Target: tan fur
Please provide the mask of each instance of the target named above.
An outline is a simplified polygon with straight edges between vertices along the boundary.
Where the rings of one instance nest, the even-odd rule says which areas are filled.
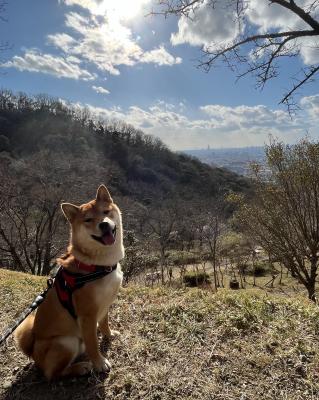
[[[110,363],[100,354],[97,333],[97,325],[104,336],[111,337],[113,333],[109,328],[108,319],[108,311],[118,292],[122,281],[122,272],[119,264],[117,269],[110,274],[101,279],[88,283],[73,293],[73,304],[78,317],[76,321],[59,302],[55,289],[49,291],[45,300],[38,309],[36,314],[28,317],[16,332],[15,337],[21,349],[26,355],[31,356],[49,380],[62,376],[87,374],[93,367],[98,373],[110,369]],[[111,197],[104,185],[99,187],[95,200],[78,207],[71,204],[63,204],[62,209],[71,226],[71,240],[66,254],[57,261],[71,272],[79,272],[75,259],[87,264],[108,265],[113,265],[123,258],[124,254],[121,214],[119,209],[113,202]],[[104,245],[93,239],[91,235],[99,236],[101,232],[98,224],[102,222],[108,222],[115,225],[117,230],[115,243],[111,245]],[[72,364],[76,357],[85,350],[91,362],[80,362]]]
[[[33,351],[34,341],[33,327],[34,323],[34,315],[29,315],[17,329],[15,332],[15,337],[18,342],[23,353],[30,357]]]

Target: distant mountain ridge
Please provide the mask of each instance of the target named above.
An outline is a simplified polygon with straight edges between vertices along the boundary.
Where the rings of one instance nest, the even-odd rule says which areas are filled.
[[[251,147],[231,148],[222,148],[210,149],[212,148],[202,149],[186,150],[182,152],[197,158],[201,161],[210,165],[211,166],[225,168],[240,175],[247,176],[249,173],[249,164],[252,162],[257,162],[264,166],[265,160],[265,152],[263,146],[249,146]]]

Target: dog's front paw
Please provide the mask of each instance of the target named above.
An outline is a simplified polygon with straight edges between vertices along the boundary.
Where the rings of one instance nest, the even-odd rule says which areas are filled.
[[[76,374],[80,376],[82,376],[88,374],[92,369],[92,363],[90,362],[80,362],[74,365],[78,366],[77,367]]]
[[[106,358],[102,357],[99,360],[93,363],[94,369],[95,371],[100,372],[109,372],[111,368],[111,364],[110,363]]]

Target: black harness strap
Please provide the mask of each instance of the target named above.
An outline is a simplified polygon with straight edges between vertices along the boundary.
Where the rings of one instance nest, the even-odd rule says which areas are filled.
[[[61,267],[59,269],[55,277],[47,280],[47,288],[40,294],[36,297],[32,304],[21,313],[12,326],[7,329],[0,337],[0,346],[27,317],[30,314],[43,302],[49,290],[54,286],[56,290],[59,299],[63,307],[66,308],[73,318],[77,319],[72,300],[72,295],[74,291],[84,286],[85,284],[101,278],[113,272],[117,268],[117,264],[109,267],[101,266],[95,266],[95,271],[87,274],[72,273]]]
[[[85,284],[104,277],[112,272],[117,268],[117,263],[107,269],[103,266],[95,266],[95,271],[87,274],[74,273],[69,271],[62,267],[60,267],[56,275],[54,282],[54,286],[61,304],[70,314],[73,318],[77,318],[72,300],[73,292],[78,289],[84,286]]]

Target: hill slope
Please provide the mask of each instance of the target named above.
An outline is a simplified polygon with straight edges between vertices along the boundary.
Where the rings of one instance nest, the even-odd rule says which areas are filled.
[[[239,292],[221,291],[216,294],[200,290],[172,290],[167,288],[151,289],[130,287],[122,290],[120,297],[111,313],[111,324],[123,334],[109,346],[102,346],[113,366],[109,377],[92,376],[47,384],[41,375],[27,359],[16,350],[12,338],[8,340],[6,347],[0,347],[0,368],[2,379],[0,383],[0,398],[29,400],[46,399],[141,399],[145,400],[172,399],[272,399],[307,400],[319,398],[319,309],[304,299],[289,299],[270,297],[260,292],[251,291]],[[28,275],[0,270],[0,290],[1,330],[25,307],[45,283],[45,279],[32,277]]]
[[[60,101],[43,96],[29,97],[22,93],[16,95],[8,91],[0,91],[0,154],[15,160],[33,158],[32,164],[37,163],[34,159],[34,155],[42,151],[50,152],[51,168],[58,170],[65,164],[69,174],[73,171],[86,182],[100,183],[102,176],[117,195],[127,195],[141,201],[165,196],[169,193],[191,200],[196,195],[208,197],[214,196],[226,190],[245,191],[250,186],[247,180],[229,171],[219,168],[212,168],[189,156],[172,152],[158,139],[147,135],[120,121],[99,121],[98,116],[90,114],[88,110],[70,105],[66,105]]]

